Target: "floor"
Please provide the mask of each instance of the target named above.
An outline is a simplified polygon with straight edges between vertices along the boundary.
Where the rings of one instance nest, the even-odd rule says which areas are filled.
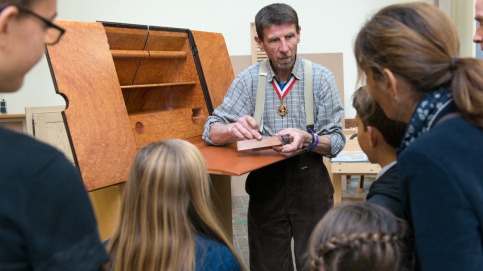
[[[240,255],[247,270],[249,270],[249,256],[247,222],[247,212],[249,197],[247,196],[232,196],[232,208],[233,230],[233,242],[236,252]],[[342,200],[345,201],[349,200],[354,201],[364,201],[365,197],[367,194],[372,181],[365,181],[363,191],[361,194],[357,193],[358,176],[353,176],[347,186],[347,190],[342,190]]]

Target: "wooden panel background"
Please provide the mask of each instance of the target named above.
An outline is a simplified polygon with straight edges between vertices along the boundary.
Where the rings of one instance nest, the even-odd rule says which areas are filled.
[[[76,164],[82,175],[85,186],[89,191],[125,181],[133,158],[136,152],[134,140],[116,72],[103,26],[99,23],[56,21],[59,25],[67,30],[64,36],[59,43],[53,46],[47,46],[48,57],[55,79],[56,91],[66,98],[67,107],[64,113],[67,122],[66,129],[71,138]]]

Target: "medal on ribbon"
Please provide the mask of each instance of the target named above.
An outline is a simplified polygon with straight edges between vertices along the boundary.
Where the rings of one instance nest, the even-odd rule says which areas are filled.
[[[283,117],[283,116],[287,114],[288,110],[288,108],[283,104],[283,100],[294,84],[296,80],[296,78],[295,77],[291,75],[288,81],[284,84],[279,83],[276,79],[272,80],[272,84],[278,95],[281,101],[281,104],[277,109],[278,114]]]

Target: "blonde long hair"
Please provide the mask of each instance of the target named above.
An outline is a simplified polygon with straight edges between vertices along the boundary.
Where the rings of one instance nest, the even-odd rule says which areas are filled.
[[[396,271],[405,270],[409,264],[405,249],[404,240],[406,228],[404,221],[397,218],[388,210],[380,206],[366,202],[343,202],[330,210],[316,226],[311,235],[308,246],[309,261],[308,263],[310,270],[341,271],[384,271],[389,270]]]
[[[227,246],[235,255],[243,269],[243,263],[236,254],[221,225],[214,213],[210,195],[211,184],[203,158],[198,149],[192,144],[180,139],[170,139],[150,144],[139,150],[133,161],[126,184],[121,205],[120,214],[117,227],[107,249],[112,256],[111,271],[128,270],[195,270],[195,254],[196,234],[203,234]]]
[[[370,71],[374,80],[380,81],[384,80],[383,69],[388,69],[411,86],[415,97],[420,97],[434,88],[442,86],[451,87],[452,95],[460,112],[468,121],[477,126],[483,127],[483,65],[483,61],[472,58],[459,58],[459,51],[460,47],[457,31],[451,20],[442,10],[432,4],[414,2],[393,5],[383,8],[378,12],[362,27],[356,39],[354,51],[359,72],[359,80],[362,80],[365,74]]]

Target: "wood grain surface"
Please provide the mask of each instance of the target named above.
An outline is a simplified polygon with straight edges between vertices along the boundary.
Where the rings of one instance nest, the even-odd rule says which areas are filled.
[[[219,33],[196,31],[191,31],[195,40],[204,74],[214,109],[223,103],[224,96],[235,77],[223,35]]]
[[[55,22],[66,29],[66,33],[57,45],[47,47],[48,54],[52,72],[55,79],[56,91],[65,97],[67,105],[65,112],[66,126],[71,142],[76,164],[82,176],[85,186],[89,191],[125,181],[133,158],[136,152],[136,147],[114,64],[104,28],[100,23],[57,21]]]
[[[247,140],[243,140],[237,141],[237,150],[239,151],[250,150],[254,150],[264,148],[270,148],[273,146],[278,146],[284,144],[278,136],[273,136],[271,137],[264,137],[260,140],[256,139]]]

